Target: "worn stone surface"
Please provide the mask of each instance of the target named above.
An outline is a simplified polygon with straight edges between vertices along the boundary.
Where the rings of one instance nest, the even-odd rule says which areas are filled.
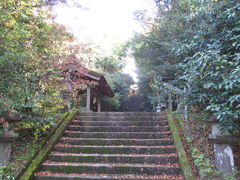
[[[0,166],[3,166],[4,165],[9,161],[11,149],[11,143],[7,142],[1,142],[0,140],[0,153],[1,151],[0,156]]]
[[[142,139],[150,139],[154,138],[159,139],[171,137],[171,133],[169,132],[127,132],[129,133],[121,132],[82,132],[66,131],[64,134],[65,137],[69,137],[84,138],[125,138]]]
[[[169,128],[167,127],[162,127],[154,126],[150,127],[142,126],[144,127],[134,126],[85,126],[69,125],[67,129],[68,130],[84,132],[97,132],[101,131],[106,132],[147,132],[145,131],[152,132],[165,132],[169,131]]]
[[[52,161],[59,162],[74,162],[93,163],[98,163],[102,162],[111,163],[117,162],[120,163],[124,163],[129,162],[127,163],[146,164],[161,164],[178,163],[178,159],[177,154],[171,154],[167,155],[165,154],[161,156],[159,155],[128,155],[126,154],[122,155],[118,154],[117,156],[114,154],[81,154],[61,153],[53,153],[51,154],[50,154],[48,159]]]
[[[223,135],[211,135],[213,134],[209,135],[209,140],[210,140],[215,143],[222,144],[227,144],[225,143],[233,145],[239,144],[240,146],[240,136]]]
[[[8,162],[10,157],[11,149],[11,145],[13,141],[14,141],[17,136],[17,134],[1,134],[0,137],[0,153],[1,151],[0,156],[0,166],[6,165]]]
[[[214,144],[215,158],[216,166],[219,171],[220,169],[221,174],[224,176],[229,176],[233,175],[234,166],[233,153],[231,147],[230,148],[229,144],[216,144],[216,143]]]
[[[72,121],[71,125],[86,126],[135,126],[133,125],[138,126],[168,126],[168,122],[166,121],[153,120],[143,121],[111,121],[86,121],[74,120],[76,121]]]
[[[215,159],[215,163],[217,168],[221,173],[222,176],[233,176],[234,166],[234,162],[232,149],[230,145],[226,140],[226,142],[222,142],[218,140],[219,141],[214,141],[214,147]],[[218,123],[214,123],[216,124],[212,124],[212,135],[209,137],[214,137],[229,136],[229,133],[225,131],[223,131]]]
[[[220,124],[219,123],[215,123],[213,124],[212,125],[212,135],[230,135],[229,132],[225,131],[222,130]]]

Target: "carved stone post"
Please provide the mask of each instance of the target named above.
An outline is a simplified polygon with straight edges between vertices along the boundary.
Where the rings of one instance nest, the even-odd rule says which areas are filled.
[[[220,171],[222,176],[233,176],[234,164],[233,154],[232,149],[226,137],[230,137],[229,133],[227,132],[222,132],[220,127],[219,123],[216,123],[212,124],[212,133],[209,137],[214,143],[215,161],[217,169]],[[230,138],[229,141],[231,141]]]

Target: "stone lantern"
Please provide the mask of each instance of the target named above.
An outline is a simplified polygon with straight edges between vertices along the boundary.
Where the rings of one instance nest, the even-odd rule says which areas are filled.
[[[17,115],[17,113],[14,113],[10,115],[11,112],[6,112],[2,114],[2,117],[0,117],[0,123],[2,126],[3,130],[0,134],[0,166],[8,165],[6,164],[9,162],[11,150],[11,145],[17,137],[18,136],[15,132],[8,127],[10,127],[9,124],[20,120],[21,119],[20,116]],[[11,119],[14,117],[15,117],[15,119]],[[0,178],[1,180],[1,175]]]

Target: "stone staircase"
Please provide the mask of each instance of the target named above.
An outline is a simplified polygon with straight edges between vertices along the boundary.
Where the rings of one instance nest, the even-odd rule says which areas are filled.
[[[78,114],[68,127],[63,136],[55,146],[53,150],[48,156],[46,161],[40,166],[39,170],[34,177],[35,180],[51,180],[86,179],[96,180],[103,179],[136,180],[164,179],[171,180],[183,179],[179,165],[175,147],[169,129],[166,118],[162,113],[132,112],[121,113],[119,112],[91,113],[84,113]]]

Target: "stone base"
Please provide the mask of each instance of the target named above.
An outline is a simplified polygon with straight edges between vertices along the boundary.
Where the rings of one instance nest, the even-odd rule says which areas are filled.
[[[93,111],[88,109],[85,107],[80,107],[80,112],[93,112]]]
[[[16,139],[17,135],[18,134],[13,133],[11,134],[0,134],[0,153],[1,151],[0,156],[0,166],[6,165],[8,163],[10,156],[11,150],[11,146],[12,142]]]

